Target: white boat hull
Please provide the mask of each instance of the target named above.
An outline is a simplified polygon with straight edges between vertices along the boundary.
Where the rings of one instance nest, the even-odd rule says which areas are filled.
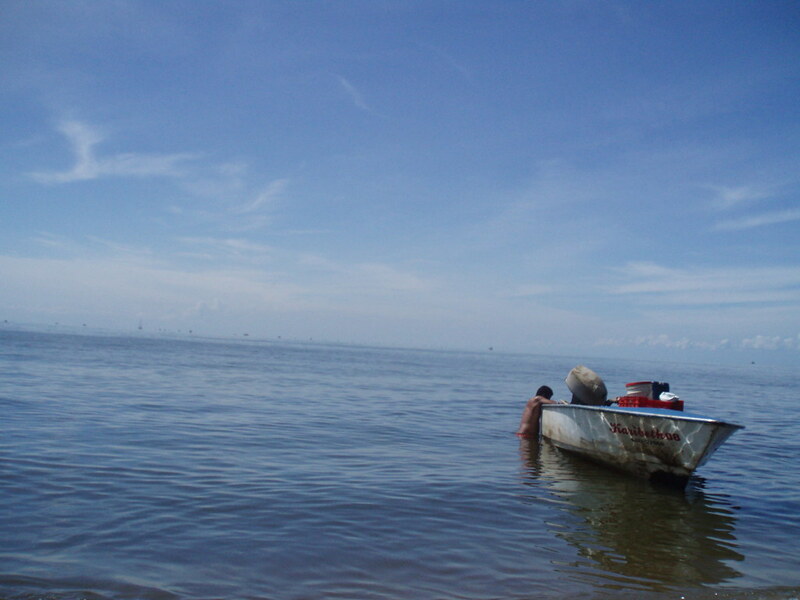
[[[600,407],[572,404],[543,405],[541,428],[542,436],[560,448],[583,455],[600,463],[632,473],[638,476],[685,483],[694,470],[703,465],[722,443],[741,426],[712,419],[671,410],[642,408]]]

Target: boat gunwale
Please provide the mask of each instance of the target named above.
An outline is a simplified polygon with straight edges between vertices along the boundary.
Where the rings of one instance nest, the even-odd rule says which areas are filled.
[[[542,410],[561,409],[584,409],[603,412],[609,412],[637,416],[643,416],[662,417],[677,420],[696,422],[726,426],[737,429],[744,429],[745,426],[701,415],[668,409],[644,407],[595,406],[576,404],[559,404],[546,404],[542,405]]]

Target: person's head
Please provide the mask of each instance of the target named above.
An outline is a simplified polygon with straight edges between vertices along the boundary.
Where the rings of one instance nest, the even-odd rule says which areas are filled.
[[[549,386],[544,385],[539,387],[536,393],[537,396],[542,396],[548,399],[552,399],[553,391]]]

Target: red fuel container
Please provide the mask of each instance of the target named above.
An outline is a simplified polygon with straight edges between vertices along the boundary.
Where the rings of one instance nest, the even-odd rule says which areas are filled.
[[[678,399],[665,401],[659,400],[655,400],[646,396],[621,396],[616,399],[619,407],[635,407],[658,408],[668,409],[672,410],[683,411],[683,401]]]

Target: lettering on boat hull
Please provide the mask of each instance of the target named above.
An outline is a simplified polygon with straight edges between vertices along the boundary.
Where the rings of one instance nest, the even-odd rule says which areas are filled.
[[[635,426],[631,427],[627,427],[619,423],[610,423],[610,428],[611,432],[618,435],[629,436],[632,438],[637,438],[651,440],[655,441],[659,440],[663,440],[675,442],[679,442],[681,438],[679,433],[663,432],[656,428],[646,429]]]

